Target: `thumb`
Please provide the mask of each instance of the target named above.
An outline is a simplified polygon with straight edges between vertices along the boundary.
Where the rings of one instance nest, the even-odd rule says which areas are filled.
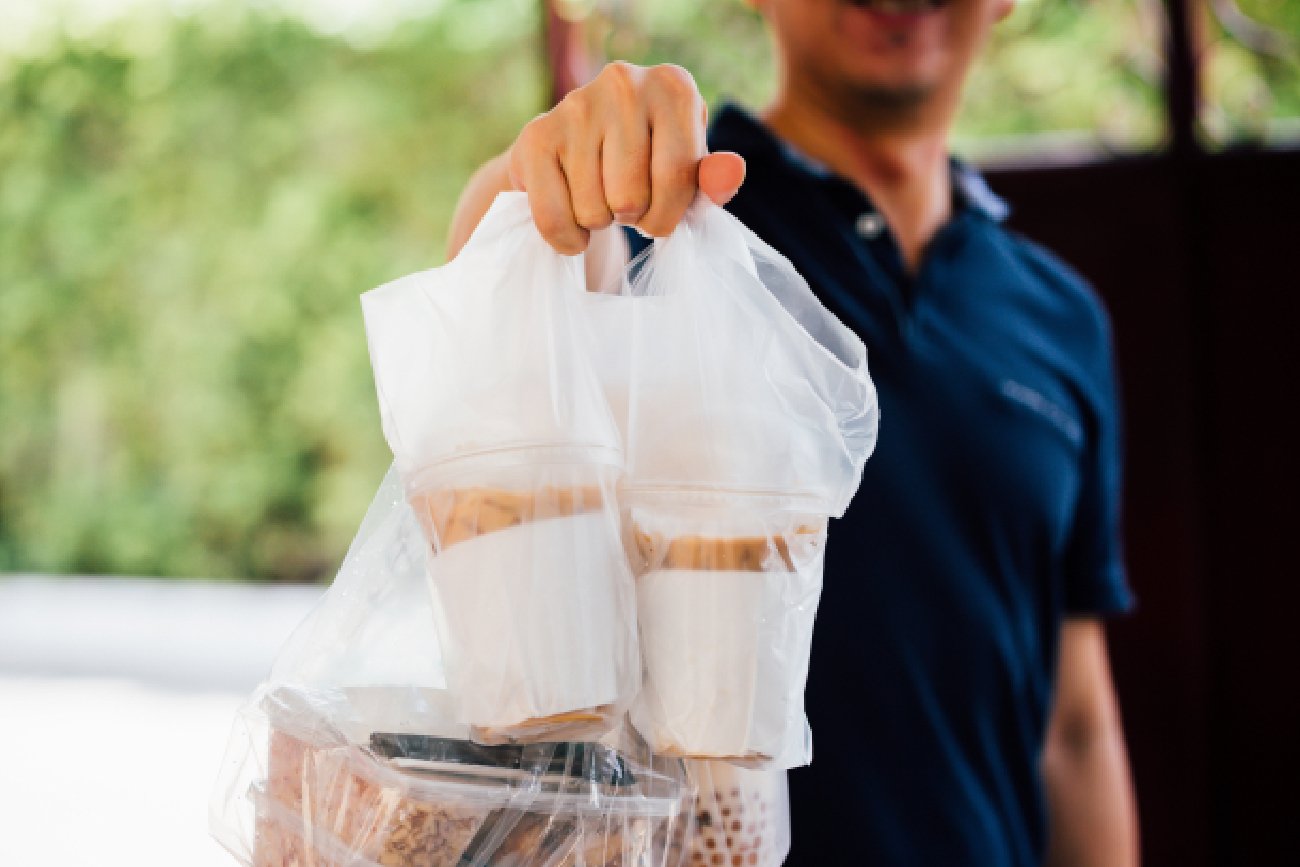
[[[717,205],[725,205],[735,195],[745,178],[746,166],[744,158],[734,152],[720,151],[704,156],[699,163],[697,180],[699,189]]]

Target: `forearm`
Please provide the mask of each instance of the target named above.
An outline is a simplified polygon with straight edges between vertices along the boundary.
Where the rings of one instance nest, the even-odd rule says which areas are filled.
[[[1099,725],[1099,731],[1081,732],[1058,732],[1050,737],[1044,755],[1043,766],[1050,816],[1049,849],[1046,863],[1051,867],[1136,867],[1139,861],[1138,830],[1135,801],[1126,750],[1118,719]]]
[[[490,160],[473,174],[459,198],[452,218],[447,245],[447,258],[452,260],[465,244],[491,205],[497,194],[513,188],[509,175],[507,155],[503,154]]]

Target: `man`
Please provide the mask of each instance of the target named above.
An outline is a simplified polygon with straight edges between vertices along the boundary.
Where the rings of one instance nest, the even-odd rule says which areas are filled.
[[[525,127],[509,151],[480,169],[467,187],[454,220],[450,252],[458,250],[499,190],[525,189],[539,230],[562,253],[584,251],[592,233],[616,220],[656,237],[668,234],[698,191],[723,205],[793,262],[818,294],[865,341],[881,404],[881,437],[853,506],[831,535],[806,697],[817,750],[812,766],[790,773],[794,840],[790,863],[798,865],[1132,865],[1138,861],[1135,807],[1100,618],[1129,607],[1118,539],[1119,439],[1107,320],[1091,290],[1049,254],[1000,227],[1005,208],[971,171],[949,160],[947,141],[965,75],[994,23],[1009,13],[1015,0],[751,0],[773,29],[780,75],[777,96],[759,118],[725,106],[705,136],[704,106],[690,76],[681,68],[614,65]]]

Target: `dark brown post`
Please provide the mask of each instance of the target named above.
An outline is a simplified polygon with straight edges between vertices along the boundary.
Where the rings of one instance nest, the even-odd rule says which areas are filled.
[[[1201,148],[1196,134],[1200,95],[1201,18],[1202,4],[1199,0],[1164,0],[1166,12],[1165,53],[1166,70],[1165,83],[1166,108],[1169,127],[1169,145],[1172,152],[1179,155],[1193,154]]]
[[[590,80],[592,63],[588,56],[582,36],[581,22],[572,20],[561,14],[559,8],[563,0],[542,0],[543,28],[544,47],[549,81],[548,107],[555,105],[571,90]]]

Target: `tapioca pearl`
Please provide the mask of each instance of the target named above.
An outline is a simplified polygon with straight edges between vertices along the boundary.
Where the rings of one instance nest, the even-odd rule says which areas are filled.
[[[758,857],[759,857],[757,852],[750,852],[747,859],[747,864],[754,865],[758,864]]]
[[[743,828],[743,823],[738,820],[733,820],[730,825],[730,830],[735,833],[739,833]]]
[[[721,853],[714,853],[709,862],[714,865],[724,865],[726,861],[725,856]]]

